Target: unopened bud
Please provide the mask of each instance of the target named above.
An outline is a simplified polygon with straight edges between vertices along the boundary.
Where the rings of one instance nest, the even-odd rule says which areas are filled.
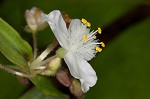
[[[61,62],[61,58],[56,58],[52,60],[49,64],[49,69],[52,71],[57,71],[60,66]]]
[[[78,99],[82,99],[84,95],[83,91],[81,89],[81,85],[79,81],[80,80],[74,79],[73,78],[71,86],[69,87],[70,91],[74,96],[78,97]]]
[[[48,65],[48,67],[43,73],[42,71],[42,75],[48,75],[46,76],[55,75],[60,66],[61,62],[61,59],[59,58],[55,58],[52,60],[51,61]]]
[[[57,72],[49,70],[45,70],[45,71],[41,73],[42,75],[49,76],[53,75]]]
[[[69,74],[70,73],[66,70],[61,69],[57,72],[56,76],[57,80],[63,85],[67,87],[69,87],[71,84],[71,80]]]
[[[45,29],[48,25],[46,21],[44,20],[43,20],[42,16],[44,15],[43,11],[42,11],[39,9],[35,7],[34,7],[30,10],[26,10],[25,12],[25,16],[27,24],[27,26],[25,28],[26,31],[29,32],[36,33],[38,31]]]
[[[29,79],[24,77],[18,76],[17,77],[17,78],[21,84],[26,85],[24,84],[29,84]]]
[[[63,18],[66,24],[66,25],[68,29],[71,21],[71,17],[66,13],[62,13]]]

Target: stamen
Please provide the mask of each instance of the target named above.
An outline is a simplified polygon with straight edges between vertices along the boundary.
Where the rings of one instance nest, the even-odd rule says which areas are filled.
[[[88,41],[93,40],[97,39],[96,38],[96,36],[91,36],[93,37],[87,36],[88,40]],[[98,44],[100,44],[99,42]]]
[[[101,52],[102,50],[103,49],[97,46],[96,49],[96,51]]]
[[[81,22],[85,24],[87,23],[87,20],[83,18],[82,18]]]
[[[87,36],[85,35],[83,35],[83,39],[85,43],[87,40]]]
[[[98,45],[102,43],[95,42],[90,44]]]
[[[91,32],[90,33],[88,36],[89,37],[93,36],[98,33],[96,32],[99,30],[94,31],[94,30]]]
[[[98,32],[100,35],[102,31],[100,27],[98,27]]]
[[[87,26],[90,27],[91,27],[91,25],[88,21],[87,23]]]
[[[105,44],[102,42],[100,43],[102,47],[105,47]]]

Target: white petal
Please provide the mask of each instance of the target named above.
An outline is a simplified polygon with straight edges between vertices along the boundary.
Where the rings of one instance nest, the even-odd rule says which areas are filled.
[[[89,33],[90,29],[86,28],[86,25],[82,25],[84,24],[80,22],[82,21],[78,19],[72,19],[71,23],[70,23],[68,31],[69,31],[70,35],[70,39],[71,41],[69,42],[74,43],[79,43],[81,40],[82,42],[83,36],[84,35],[86,34]]]
[[[79,79],[79,75],[78,70],[76,58],[72,53],[68,52],[64,57],[64,59],[66,63],[69,68],[71,75],[76,78]]]
[[[82,25],[81,21],[78,19],[72,19],[70,25],[69,24],[69,29],[67,29],[71,32],[73,32],[80,29]]]
[[[65,56],[64,58],[67,65],[68,65],[71,75],[76,78],[80,80],[81,84],[82,91],[85,93],[86,92],[90,89],[88,88],[91,87],[95,85],[97,80],[97,77],[95,72],[89,63],[85,60],[73,54],[68,52]]]
[[[69,24],[69,29],[67,30],[71,31],[69,32],[74,34],[76,31],[78,34],[82,34],[82,35],[86,34],[90,32],[90,29],[85,26],[87,25],[82,25],[84,24],[80,21],[82,20],[76,19],[72,19],[70,25]],[[76,35],[76,34],[75,33],[75,35]]]
[[[97,82],[97,78],[96,73],[91,66],[87,61],[81,58],[77,58],[77,61],[80,72],[79,71],[80,75],[80,77],[83,79],[80,79],[82,87],[83,92],[87,92],[89,89],[89,87],[93,87],[96,83]]]
[[[59,43],[63,48],[67,49],[68,43],[67,39],[68,41],[68,33],[67,29],[66,24],[62,16],[60,11],[59,10],[55,10],[49,13],[49,14],[44,16],[44,19],[47,21],[51,28],[53,32]]]

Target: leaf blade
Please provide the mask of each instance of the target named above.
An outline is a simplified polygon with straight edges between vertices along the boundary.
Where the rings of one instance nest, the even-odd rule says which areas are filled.
[[[45,95],[42,93],[41,92],[41,91],[35,88],[33,88],[30,90],[21,97],[18,99],[69,99],[67,97],[57,96],[49,96]]]
[[[68,96],[64,94],[57,89],[56,88],[56,87],[52,82],[50,79],[50,78],[43,76],[37,75],[39,76],[33,77],[35,78],[30,78],[30,79],[38,89],[42,91],[43,94],[51,96],[59,96],[66,97]],[[68,99],[67,97],[66,99]]]
[[[30,61],[32,58],[32,49],[30,45],[24,40],[21,37],[17,31],[15,30],[8,24],[2,19],[0,17],[0,50],[4,56],[8,59],[13,63],[21,67],[26,67],[27,65],[27,61]]]

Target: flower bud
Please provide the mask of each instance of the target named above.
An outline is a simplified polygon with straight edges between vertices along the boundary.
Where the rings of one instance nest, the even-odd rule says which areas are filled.
[[[49,76],[53,75],[57,72],[49,70],[45,70],[45,71],[41,73],[42,75]]]
[[[69,86],[70,92],[75,96],[79,98],[77,99],[82,99],[84,95],[83,91],[81,89],[81,85],[79,81],[80,80],[74,79],[72,79],[72,83],[70,87]]]
[[[25,26],[25,31],[35,33],[38,31],[45,29],[48,25],[46,21],[44,20],[43,20],[42,16],[44,15],[43,11],[42,11],[39,9],[35,7],[34,7],[30,10],[26,10],[25,12],[25,16],[27,24],[26,28]]]
[[[58,57],[54,59],[49,63],[49,69],[52,71],[57,71],[60,66],[61,62],[61,58],[58,58]]]
[[[24,77],[18,76],[16,76],[20,83],[21,84],[25,85],[28,84],[29,84],[29,79]]]
[[[63,18],[66,24],[66,25],[68,29],[71,21],[71,17],[66,13],[62,13]]]
[[[67,87],[69,87],[71,84],[71,80],[69,74],[69,72],[67,70],[61,69],[57,72],[56,76],[57,80],[63,85]]]
[[[47,71],[46,69],[43,73],[42,71],[42,75],[48,75],[46,76],[55,75],[60,66],[61,62],[61,59],[60,58],[56,58],[52,60],[48,65]]]

